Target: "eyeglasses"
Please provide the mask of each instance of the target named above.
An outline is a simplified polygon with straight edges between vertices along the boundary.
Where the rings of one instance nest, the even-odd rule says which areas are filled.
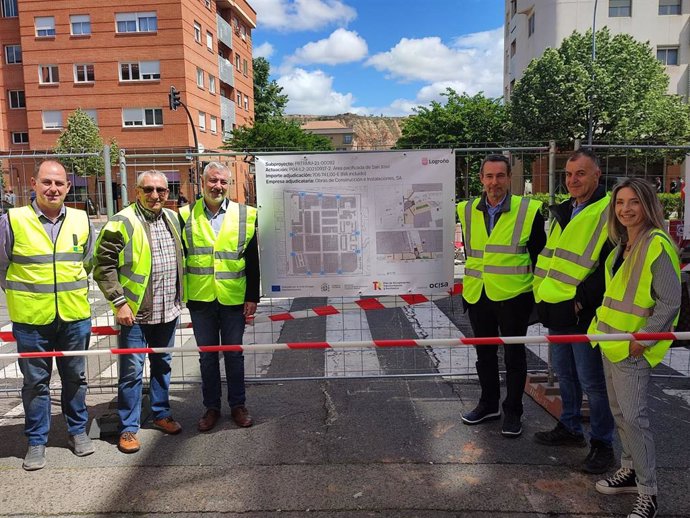
[[[146,194],[151,194],[155,191],[159,194],[164,194],[168,192],[170,190],[167,188],[162,187],[144,186],[139,186],[140,189]]]

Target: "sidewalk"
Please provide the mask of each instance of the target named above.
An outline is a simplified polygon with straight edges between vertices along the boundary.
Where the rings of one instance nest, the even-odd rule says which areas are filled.
[[[45,469],[27,473],[20,468],[27,444],[22,436],[23,418],[0,419],[0,472],[2,476],[1,516],[102,516],[106,515],[187,516],[303,516],[402,517],[625,516],[630,510],[635,496],[604,496],[594,492],[595,477],[577,471],[587,449],[538,447],[532,440],[533,432],[554,426],[553,418],[525,396],[524,436],[514,440],[501,437],[499,421],[472,427],[461,424],[460,414],[474,406],[479,391],[475,382],[434,379],[343,380],[339,381],[304,381],[248,385],[248,404],[256,423],[251,429],[238,429],[229,418],[227,408],[218,427],[209,434],[196,433],[196,421],[202,412],[199,389],[172,392],[174,414],[185,428],[179,436],[164,436],[146,424],[140,433],[143,449],[133,456],[119,453],[113,441],[96,441],[96,454],[78,459],[66,447],[66,428],[60,416],[54,416]],[[657,383],[651,393],[659,463],[661,516],[690,516],[690,456],[690,407],[671,390],[688,389],[687,380],[670,380]],[[88,400],[92,417],[107,413],[113,394],[94,394]]]

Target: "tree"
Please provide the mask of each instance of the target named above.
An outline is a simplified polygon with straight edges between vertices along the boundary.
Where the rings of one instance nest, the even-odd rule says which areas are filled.
[[[266,59],[262,57],[253,59],[254,103],[255,122],[265,122],[283,116],[285,107],[288,101],[288,96],[281,93],[283,89],[275,80],[269,82],[270,70],[270,65]]]
[[[90,116],[83,110],[77,109],[68,117],[66,127],[59,136],[55,148],[55,153],[99,153],[99,156],[79,157],[67,157],[60,159],[66,169],[80,176],[101,176],[104,172],[104,162],[101,154],[104,146],[98,127]],[[117,165],[119,148],[115,140],[111,139],[110,143],[111,151],[111,165]]]
[[[331,141],[325,137],[307,132],[301,129],[297,123],[280,118],[276,118],[265,122],[256,122],[253,127],[244,126],[233,129],[231,138],[225,141],[223,148],[232,150],[253,152],[282,150],[287,151],[320,151],[333,149]]]
[[[591,58],[591,30],[584,34],[576,32],[564,40],[558,49],[547,49],[540,58],[532,60],[522,77],[515,86],[510,101],[509,112],[512,138],[530,141],[556,140],[560,146],[567,146],[575,139],[586,139],[588,132],[589,108],[591,102],[594,140],[608,143],[649,141],[673,144],[684,142],[690,137],[690,108],[682,102],[679,96],[666,94],[669,81],[662,64],[656,59],[649,44],[636,41],[628,34],[610,35],[607,28],[596,32],[596,59],[593,65]]]
[[[500,99],[487,98],[481,92],[471,97],[465,93],[459,94],[449,87],[443,95],[448,98],[445,104],[434,101],[427,107],[421,106],[415,109],[416,114],[408,118],[403,127],[401,136],[396,143],[396,148],[403,149],[430,147],[446,147],[457,148],[470,143],[483,143],[488,146],[495,146],[504,141],[506,137],[507,111]],[[463,199],[469,194],[476,194],[482,191],[478,176],[472,173],[478,171],[482,156],[475,155],[458,156],[456,163],[456,195]]]

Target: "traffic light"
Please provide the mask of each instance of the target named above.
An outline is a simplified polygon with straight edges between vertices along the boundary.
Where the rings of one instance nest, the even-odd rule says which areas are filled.
[[[173,85],[172,87],[171,85],[169,95],[169,108],[174,111],[176,111],[177,107],[181,105],[180,94]]]

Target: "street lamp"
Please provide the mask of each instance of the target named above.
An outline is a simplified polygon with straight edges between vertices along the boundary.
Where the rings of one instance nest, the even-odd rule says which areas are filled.
[[[593,91],[595,75],[594,70],[594,64],[596,57],[596,42],[595,38],[596,30],[596,15],[598,0],[594,0],[593,18],[592,27],[592,41],[591,45],[592,51],[591,59],[592,63],[592,83],[590,87],[589,96],[588,123],[588,135],[587,139],[588,147],[591,149],[593,134],[593,108],[592,104],[593,100]]]

